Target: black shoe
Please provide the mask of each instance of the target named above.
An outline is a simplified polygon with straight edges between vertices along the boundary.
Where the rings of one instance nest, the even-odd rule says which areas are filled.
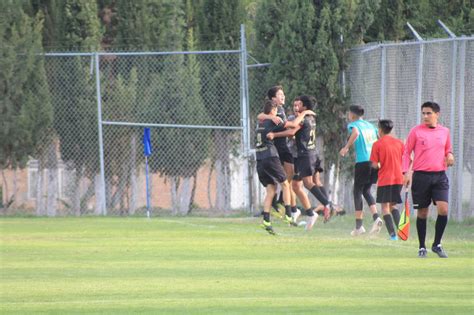
[[[427,250],[424,248],[420,248],[418,252],[418,257],[421,258],[426,258],[427,256]]]
[[[433,245],[432,247],[432,251],[437,254],[441,258],[448,258],[448,256],[444,250],[443,249],[441,245],[441,244],[436,245],[438,246]]]

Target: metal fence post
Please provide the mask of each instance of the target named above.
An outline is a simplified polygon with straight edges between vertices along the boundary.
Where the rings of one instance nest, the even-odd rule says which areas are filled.
[[[107,216],[106,199],[105,173],[104,158],[103,133],[102,126],[102,106],[101,91],[100,78],[99,53],[95,52],[95,57],[96,84],[97,105],[98,113],[98,128],[99,146],[100,162],[101,194],[102,214]]]
[[[457,164],[457,207],[457,220],[461,222],[463,215],[463,208],[462,204],[463,200],[463,184],[462,180],[463,170],[463,162],[464,140],[464,109],[465,87],[465,73],[466,51],[466,40],[462,40],[460,48],[460,69],[459,98],[459,104],[458,108],[459,112],[459,125],[458,142],[459,148],[458,155],[459,153]]]
[[[241,103],[243,147],[246,171],[245,173],[247,178],[244,181],[244,198],[247,202],[246,206],[252,214],[253,213],[252,204],[253,206],[252,197],[252,176],[250,166],[250,158],[249,154],[250,150],[249,109],[248,92],[247,58],[247,52],[245,32],[245,25],[241,24],[241,70]]]
[[[386,77],[386,48],[383,44],[381,47],[381,97],[380,118],[380,119],[384,119],[385,117],[385,93],[386,87],[385,89]]]

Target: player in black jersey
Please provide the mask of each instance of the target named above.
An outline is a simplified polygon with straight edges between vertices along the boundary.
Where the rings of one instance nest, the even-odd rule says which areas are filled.
[[[292,186],[298,197],[305,195],[298,181],[303,181],[304,186],[319,200],[324,207],[319,214],[323,214],[326,223],[334,212],[332,205],[327,196],[315,182],[315,174],[322,171],[319,158],[317,154],[316,145],[316,120],[314,115],[304,116],[304,120],[294,128],[281,132],[272,132],[267,135],[271,140],[275,137],[286,137],[295,135],[297,150],[297,160],[295,167],[299,175]],[[295,103],[298,103],[298,108],[300,112],[304,110],[312,110],[315,105],[316,101],[314,97],[306,96],[301,96],[295,99]],[[307,204],[303,204],[310,219],[307,225],[307,229],[311,229],[316,221],[317,216],[311,218],[312,210]]]
[[[285,101],[285,95],[282,86],[278,85],[272,87],[267,91],[267,95],[268,99],[272,100],[277,106],[277,115],[272,117],[264,113],[260,113],[257,117],[259,119],[270,119],[277,125],[281,125],[275,131],[284,131],[285,129],[281,123],[285,123],[287,119],[284,107]],[[293,157],[289,148],[287,144],[287,138],[279,138],[274,140],[275,147],[277,148],[278,154],[280,161],[284,168],[285,172],[287,175],[287,179],[290,184],[290,190],[291,188],[291,183],[294,173],[294,164]],[[296,205],[295,193],[291,193],[290,197],[292,198],[291,204]],[[278,212],[278,206],[276,198],[273,202],[273,206]],[[296,206],[292,207],[292,211],[296,211]],[[279,201],[281,204],[282,200],[282,196],[280,196]]]
[[[263,222],[262,227],[271,234],[274,234],[270,219],[270,211],[272,199],[275,194],[276,184],[279,182],[282,188],[285,207],[285,218],[288,223],[292,223],[290,205],[290,186],[287,180],[283,167],[280,162],[276,148],[272,140],[267,138],[267,134],[281,127],[275,124],[270,118],[265,120],[259,120],[256,136],[256,150],[257,170],[260,182],[266,187],[266,194],[264,202]],[[264,107],[264,113],[270,116],[275,116],[277,111],[277,105],[270,100],[266,100]],[[304,112],[296,122],[299,123],[303,120],[303,116],[308,113]]]

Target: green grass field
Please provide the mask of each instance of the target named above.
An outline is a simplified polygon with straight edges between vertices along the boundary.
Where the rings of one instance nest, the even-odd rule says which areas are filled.
[[[0,314],[75,314],[82,313],[121,314],[139,313],[160,314],[242,314],[470,314],[474,313],[474,264],[473,260],[474,238],[474,225],[449,222],[443,244],[450,258],[442,260],[430,251],[427,259],[418,259],[416,233],[412,222],[411,241],[389,241],[385,228],[374,239],[366,236],[355,239],[348,236],[353,224],[353,216],[335,217],[329,224],[318,223],[310,234],[300,228],[291,228],[275,221],[274,226],[279,235],[272,237],[258,227],[259,218],[154,218],[150,220],[137,218],[0,218],[1,238],[1,292]],[[432,242],[435,223],[429,222],[428,243]],[[368,229],[371,223],[366,219],[364,225]]]

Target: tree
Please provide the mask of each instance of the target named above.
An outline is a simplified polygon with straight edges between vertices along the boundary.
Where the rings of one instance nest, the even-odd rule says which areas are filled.
[[[1,105],[0,110],[0,123],[2,127],[0,133],[0,166],[2,170],[8,168],[17,169],[25,166],[29,156],[37,158],[40,162],[40,169],[45,160],[46,149],[51,140],[50,132],[53,113],[49,96],[44,65],[44,59],[42,55],[41,36],[43,19],[40,13],[31,18],[23,12],[24,4],[14,4],[10,2],[0,2],[0,35],[2,39],[0,65],[1,69],[0,76]],[[42,207],[38,214],[44,214]],[[15,198],[16,190],[11,197]],[[38,191],[38,197],[42,193]]]
[[[204,88],[201,93],[212,125],[240,126],[240,98],[240,84],[239,55],[222,54],[207,56],[201,63],[201,83]],[[235,50],[239,48],[240,36],[240,26],[244,18],[244,8],[241,2],[228,0],[223,1],[213,0],[203,0],[198,8],[197,21],[199,50]],[[230,208],[231,191],[230,186],[230,159],[234,140],[238,134],[227,130],[214,130],[212,134],[214,146],[211,148],[213,164],[216,170],[217,183],[216,188],[216,202],[215,206],[218,210],[225,211]]]

